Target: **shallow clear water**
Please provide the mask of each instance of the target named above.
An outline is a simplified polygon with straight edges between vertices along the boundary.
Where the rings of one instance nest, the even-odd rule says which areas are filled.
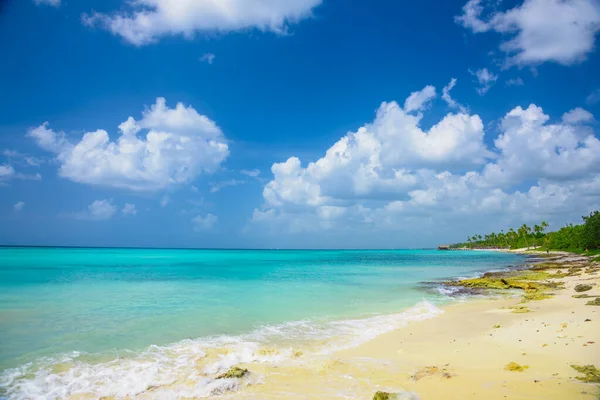
[[[31,386],[36,380],[63,373],[52,370],[59,361],[76,362],[79,369],[69,369],[72,374],[98,374],[92,370],[101,364],[102,370],[135,368],[120,361],[118,368],[110,363],[124,355],[128,363],[143,355],[144,362],[157,364],[164,356],[170,360],[160,366],[161,379],[172,379],[183,371],[165,371],[177,367],[173,356],[173,352],[204,352],[207,347],[239,345],[255,346],[276,342],[280,344],[319,339],[348,344],[360,339],[366,340],[388,329],[396,328],[406,319],[435,315],[435,304],[445,301],[444,296],[426,292],[416,287],[419,282],[468,275],[521,262],[522,256],[492,252],[442,252],[434,250],[344,251],[202,250],[45,248],[0,248],[0,372],[0,389],[14,398],[26,398],[56,388]],[[166,346],[168,356],[154,354],[152,345]],[[403,314],[398,314],[424,300],[429,301]],[[139,384],[147,385],[159,378],[151,376]],[[114,379],[102,383],[104,389],[115,384]],[[121,392],[107,391],[101,392],[112,396]],[[76,379],[63,374],[61,380]],[[69,394],[77,392],[69,390],[55,393]]]

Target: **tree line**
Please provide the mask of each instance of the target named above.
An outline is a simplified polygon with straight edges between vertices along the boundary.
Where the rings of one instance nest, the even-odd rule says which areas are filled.
[[[503,230],[498,233],[493,232],[485,235],[477,235],[469,236],[465,242],[452,245],[451,248],[499,248],[512,249],[528,247],[539,248],[551,250],[559,250],[580,252],[585,251],[600,251],[600,211],[594,211],[588,216],[583,216],[583,223],[579,225],[568,224],[556,231],[547,232],[549,225],[545,220],[531,227],[525,224],[516,229],[512,228],[505,232]]]

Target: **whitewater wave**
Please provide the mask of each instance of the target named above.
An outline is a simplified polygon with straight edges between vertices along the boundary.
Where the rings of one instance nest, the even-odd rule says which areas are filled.
[[[207,397],[241,389],[250,384],[260,383],[262,378],[254,373],[240,379],[216,379],[217,375],[238,364],[291,362],[300,354],[297,349],[311,349],[304,351],[306,356],[313,354],[327,354],[342,349],[357,346],[380,335],[403,327],[410,322],[431,318],[443,312],[432,303],[424,301],[401,313],[375,316],[369,318],[322,322],[305,320],[266,326],[244,335],[214,337],[184,340],[167,346],[153,345],[138,353],[130,352],[106,361],[106,355],[93,355],[78,352],[43,358],[0,373],[0,395],[16,400],[35,399],[58,399],[76,395],[87,395],[95,398],[110,396],[117,398],[132,397],[157,398]]]

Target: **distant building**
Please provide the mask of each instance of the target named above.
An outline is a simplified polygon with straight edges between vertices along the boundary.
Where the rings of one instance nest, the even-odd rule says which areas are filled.
[[[438,245],[438,250],[450,250],[450,245]]]

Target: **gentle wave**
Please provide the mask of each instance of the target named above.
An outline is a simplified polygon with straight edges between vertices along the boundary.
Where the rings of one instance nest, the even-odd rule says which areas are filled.
[[[277,363],[291,361],[298,355],[297,350],[302,349],[307,357],[313,354],[324,354],[359,345],[380,335],[403,327],[410,322],[431,318],[444,312],[431,303],[424,301],[401,313],[321,323],[306,320],[262,327],[246,335],[191,339],[165,346],[153,345],[141,352],[136,353],[130,352],[124,356],[114,357],[107,361],[106,355],[93,355],[76,352],[50,358],[43,358],[3,372],[0,376],[0,392],[10,399],[20,400],[31,399],[58,399],[76,395],[86,395],[95,397],[112,396],[118,398],[141,395],[146,398],[206,397],[240,389],[249,384],[259,383],[262,377],[252,374],[241,379],[216,379],[217,375],[238,364],[259,363]]]

